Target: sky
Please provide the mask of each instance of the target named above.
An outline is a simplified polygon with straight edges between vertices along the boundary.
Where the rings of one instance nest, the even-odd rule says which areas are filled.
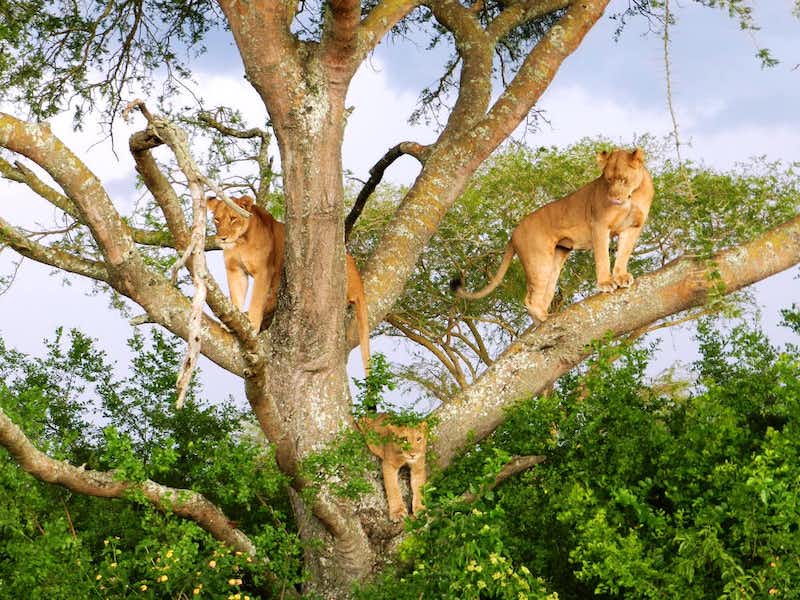
[[[724,170],[755,155],[800,164],[800,21],[790,15],[793,0],[773,0],[756,3],[755,18],[761,29],[752,35],[738,30],[738,23],[719,10],[703,8],[687,0],[677,8],[677,21],[670,29],[671,85],[684,157]],[[587,36],[582,46],[567,60],[537,106],[548,120],[535,135],[519,129],[514,136],[534,146],[566,146],[582,138],[603,136],[628,146],[641,134],[668,135],[673,129],[666,101],[663,38],[642,18],[631,19],[616,42],[613,38],[619,23],[610,16],[628,6],[627,0],[612,0],[604,18]],[[426,51],[424,43],[409,41],[399,44],[382,43],[355,77],[347,100],[355,109],[349,118],[342,163],[353,176],[365,180],[370,167],[391,147],[404,139],[425,143],[435,140],[435,132],[423,125],[411,126],[407,121],[423,87],[435,83],[445,53]],[[87,295],[88,286],[73,276],[65,286],[62,276],[43,266],[25,260],[12,287],[0,296],[0,334],[10,346],[34,354],[42,354],[42,339],[51,337],[56,326],[75,327],[97,339],[125,373],[129,357],[123,341],[133,332],[125,317],[109,308],[107,297]],[[97,174],[122,212],[127,214],[143,196],[133,187],[133,161],[127,150],[127,136],[142,127],[142,120],[116,124],[114,148],[91,123],[82,132],[72,132],[69,114],[51,120],[52,128]],[[244,80],[240,59],[227,32],[218,32],[209,40],[210,53],[194,65],[197,88],[210,106],[235,102],[254,125],[263,122],[264,112],[260,99]],[[756,286],[764,326],[781,342],[783,334],[776,328],[779,310],[800,298],[797,267]],[[15,224],[52,223],[55,210],[15,185],[0,180],[0,215]],[[206,360],[201,365],[207,397],[243,396],[242,383]],[[694,352],[689,328],[664,332],[659,369],[677,359],[690,360]],[[396,183],[411,183],[419,171],[416,161],[405,156],[389,168],[385,178]],[[770,69],[762,69],[754,54],[761,45],[769,48],[782,63]],[[208,254],[211,271],[224,283],[220,252]],[[7,274],[16,256],[7,249],[0,254],[0,273]],[[395,341],[373,340],[373,350],[396,353]],[[357,349],[351,355],[348,370],[352,376],[362,376]]]

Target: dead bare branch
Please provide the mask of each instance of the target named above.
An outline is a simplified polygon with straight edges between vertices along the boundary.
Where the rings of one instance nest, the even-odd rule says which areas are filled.
[[[381,181],[386,169],[398,158],[406,154],[413,156],[424,165],[429,148],[414,142],[401,142],[386,152],[369,171],[370,177],[361,189],[353,206],[345,221],[345,243],[349,238],[351,231],[364,208],[367,200]]]

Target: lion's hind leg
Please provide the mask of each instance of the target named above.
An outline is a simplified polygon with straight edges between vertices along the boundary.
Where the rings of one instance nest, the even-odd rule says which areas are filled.
[[[548,296],[554,262],[554,249],[540,248],[535,248],[523,256],[520,252],[520,257],[525,271],[527,282],[527,289],[525,304],[530,315],[539,322],[546,321],[549,315],[547,311],[552,297]]]
[[[570,251],[569,249],[557,246],[554,253],[552,263],[551,270],[544,301],[547,308],[548,308],[552,302],[562,268],[569,255]]]

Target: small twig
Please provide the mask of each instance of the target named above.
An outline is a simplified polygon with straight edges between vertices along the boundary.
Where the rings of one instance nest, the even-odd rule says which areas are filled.
[[[509,478],[519,473],[529,469],[536,465],[543,463],[547,458],[542,455],[526,455],[524,456],[516,456],[509,461],[501,470],[497,475],[492,483],[484,487],[477,493],[467,492],[462,494],[461,498],[464,502],[471,503],[475,501],[479,496],[486,492],[494,489],[503,482]]]
[[[77,539],[77,535],[72,518],[71,517],[70,512],[65,502],[62,497],[61,501],[65,511],[70,532],[73,539]]]

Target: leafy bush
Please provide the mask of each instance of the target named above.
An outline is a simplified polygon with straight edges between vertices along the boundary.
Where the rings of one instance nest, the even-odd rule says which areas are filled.
[[[582,373],[563,377],[554,394],[519,404],[502,428],[479,444],[430,487],[427,515],[413,524],[390,575],[362,591],[362,598],[492,598],[543,597],[556,591],[559,598],[722,598],[793,597],[800,588],[800,355],[795,345],[779,351],[759,332],[739,327],[725,334],[705,322],[698,333],[702,356],[693,367],[696,378],[682,395],[645,384],[645,370],[651,350],[600,345]],[[511,455],[544,454],[547,461],[490,491],[488,486]],[[790,326],[799,315],[796,309],[784,312]],[[462,494],[466,489],[478,498],[471,503]]]
[[[291,583],[300,577],[300,548],[284,491],[286,483],[270,450],[257,443],[248,429],[244,414],[227,401],[214,405],[196,398],[200,388],[193,382],[184,409],[175,410],[175,377],[182,357],[179,343],[155,331],[148,343],[140,334],[128,341],[135,354],[131,374],[117,379],[105,355],[82,333],[57,331],[43,358],[29,357],[5,347],[0,339],[0,405],[43,452],[97,470],[115,469],[118,476],[136,480],[151,478],[165,485],[198,491],[217,504],[256,544],[260,554],[254,558],[231,552],[192,522],[159,512],[135,498],[108,500],[73,494],[64,488],[43,484],[22,471],[5,450],[0,450],[0,598],[171,598],[236,596],[256,598],[269,587],[257,565],[269,555],[271,571]]]

